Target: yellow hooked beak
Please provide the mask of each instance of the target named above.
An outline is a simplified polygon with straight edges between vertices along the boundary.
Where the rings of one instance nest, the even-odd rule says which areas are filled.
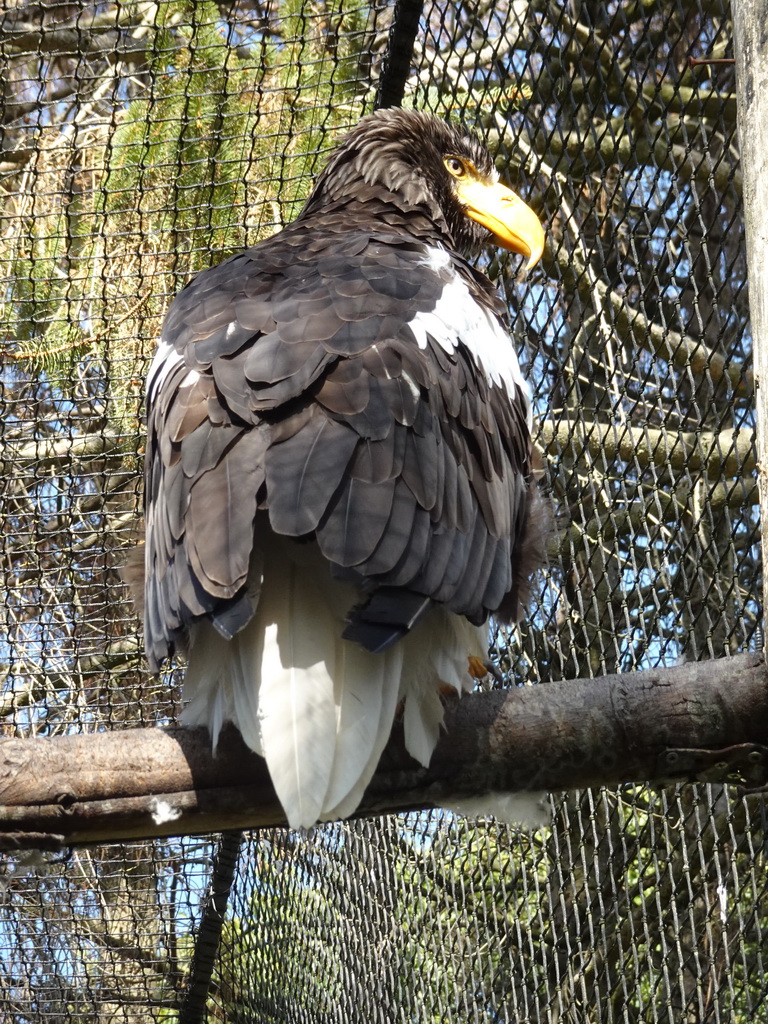
[[[477,178],[467,177],[457,181],[455,187],[458,198],[465,208],[466,215],[488,229],[500,246],[528,257],[526,269],[532,268],[541,258],[545,242],[545,233],[537,216],[515,192],[500,183],[487,183]]]

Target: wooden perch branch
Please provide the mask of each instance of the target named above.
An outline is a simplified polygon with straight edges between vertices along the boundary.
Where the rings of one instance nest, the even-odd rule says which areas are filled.
[[[428,770],[408,757],[399,734],[392,737],[359,811],[363,815],[443,805],[490,790],[560,790],[645,781],[663,782],[721,778],[761,785],[768,776],[768,677],[762,656],[753,654],[674,668],[475,694],[448,705],[445,730]],[[224,734],[214,760],[205,729],[140,729],[48,739],[0,739],[0,843],[6,850],[59,847],[95,842],[283,824],[284,820],[262,760],[246,749],[234,729]]]

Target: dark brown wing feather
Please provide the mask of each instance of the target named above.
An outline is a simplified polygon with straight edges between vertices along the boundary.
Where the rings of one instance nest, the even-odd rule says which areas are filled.
[[[433,339],[421,350],[407,325],[416,313],[435,309],[448,275],[430,268],[424,244],[394,236],[333,232],[333,218],[326,233],[298,222],[271,240],[196,277],[172,304],[162,334],[169,370],[155,375],[148,402],[146,644],[154,670],[172,648],[184,644],[184,626],[205,614],[228,636],[252,614],[245,588],[257,510],[266,507],[273,532],[299,538],[314,537],[331,564],[372,585],[367,604],[354,615],[346,635],[370,646],[382,642],[394,594],[400,594],[408,623],[431,598],[479,623],[516,589],[513,554],[527,519],[531,469],[525,398],[491,384],[462,344],[450,351]],[[455,268],[485,307],[493,305],[487,285],[456,258]]]

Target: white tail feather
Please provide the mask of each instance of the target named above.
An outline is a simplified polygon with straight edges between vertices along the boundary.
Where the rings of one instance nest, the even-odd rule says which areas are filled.
[[[396,647],[378,656],[339,638],[337,645],[336,683],[337,733],[333,770],[326,797],[326,811],[334,809],[353,792],[358,793],[357,804],[371,777],[391,731],[397,700],[402,663],[402,651]]]
[[[211,734],[214,753],[217,747],[220,730],[224,722],[234,719],[233,689],[237,686],[236,680],[230,677],[229,664],[233,657],[232,647],[215,630],[208,622],[201,622],[190,629],[190,643],[189,662],[185,675],[183,696],[186,704],[179,718],[183,724],[207,726]]]
[[[443,704],[437,689],[424,687],[418,692],[411,692],[405,704],[404,713],[404,737],[406,748],[412,756],[424,766],[428,766],[439,736],[444,714]]]
[[[338,784],[329,790],[329,799],[323,817],[327,820],[347,817],[356,809],[375,771],[392,729],[398,701],[403,654],[399,644],[380,655],[373,655],[355,645],[344,644],[355,652],[356,659],[358,650],[368,664],[383,662],[383,667],[375,667],[368,678],[373,678],[374,673],[381,673],[377,680],[381,693],[381,706],[375,729],[371,729],[372,740],[367,746],[367,757],[359,772],[350,770],[351,761],[346,752],[348,743],[346,739],[337,744]],[[350,683],[354,680],[352,694],[356,691],[358,684],[351,672],[352,664],[348,665]],[[358,669],[364,669],[366,665],[360,664]],[[345,704],[349,702],[345,696]]]
[[[348,610],[360,598],[353,586],[332,579],[328,566],[314,547],[272,536],[269,549],[254,556],[251,593],[259,597],[254,617],[230,642],[223,639],[207,621],[190,628],[189,661],[183,694],[188,703],[181,717],[186,724],[209,726],[215,746],[223,722],[234,721],[248,746],[266,758],[275,789],[291,826],[310,828],[317,820],[348,816],[355,810],[374,772],[391,731],[398,701],[405,699],[404,721],[407,750],[426,766],[439,736],[444,711],[438,690],[449,686],[460,692],[471,685],[467,671],[467,655],[485,656],[485,630],[472,625],[436,606],[414,632],[380,656],[340,639]]]
[[[257,682],[261,677],[265,638],[264,631],[260,632],[250,624],[231,641],[235,646],[232,659],[232,677],[229,684],[232,690],[232,702],[234,710],[232,719],[239,727],[246,744],[262,756],[264,756],[261,722],[259,714],[259,691]],[[222,664],[227,665],[226,655]]]
[[[337,624],[329,607],[317,598],[311,581],[293,564],[284,561],[281,571],[270,575],[267,567],[260,604],[254,621],[247,629],[265,630],[264,655],[260,672],[259,715],[264,753],[277,794],[293,827],[311,827],[321,814],[333,766],[336,731],[336,712],[334,694],[334,667]]]
[[[311,827],[321,815],[333,766],[336,729],[332,676],[323,661],[311,666],[294,667],[286,663],[280,636],[286,632],[282,627],[271,626],[268,631],[259,697],[262,744],[275,789],[292,827]]]

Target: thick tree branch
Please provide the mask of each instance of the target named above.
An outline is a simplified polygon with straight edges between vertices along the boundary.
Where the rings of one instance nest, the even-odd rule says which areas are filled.
[[[0,685],[12,673],[28,680],[16,689],[4,691],[0,697],[0,720],[15,714],[18,710],[31,705],[54,693],[72,690],[83,677],[97,675],[123,667],[135,664],[144,651],[137,637],[126,637],[108,643],[99,655],[85,655],[74,660],[67,672],[44,670],[38,663],[24,661],[10,662],[0,662]]]
[[[545,449],[555,454],[565,454],[578,460],[587,452],[592,459],[604,455],[609,459],[619,459],[645,467],[653,464],[681,472],[704,471],[711,480],[719,480],[724,477],[737,477],[754,472],[756,467],[754,433],[750,430],[723,430],[716,434],[709,432],[683,432],[645,426],[631,427],[619,424],[588,423],[584,429],[565,420],[547,420],[540,424],[538,440]]]
[[[0,19],[0,38],[11,53],[32,54],[53,53],[59,58],[64,57],[79,59],[84,55],[108,56],[111,62],[142,63],[146,61],[147,41],[142,39],[144,33],[135,31],[155,22],[156,6],[153,2],[135,5],[129,5],[88,17],[80,13],[73,22],[56,25],[43,23],[44,6],[29,13],[38,16],[38,21],[24,20],[18,17],[19,11],[11,11]]]
[[[41,471],[51,466],[64,464],[81,459],[88,459],[110,454],[125,444],[125,438],[117,434],[105,432],[101,434],[83,434],[70,437],[60,437],[30,441],[17,448],[6,447],[4,458],[0,460],[0,474],[11,476],[19,473],[22,468],[33,467]]]
[[[84,32],[75,27],[66,27],[52,30],[21,24],[9,29],[2,34],[8,51],[15,54],[38,53],[51,53],[59,57],[77,58],[79,54],[94,56],[106,56],[124,63],[138,63],[146,61],[146,42],[133,39],[129,36],[113,30]]]
[[[768,778],[768,675],[761,655],[749,654],[719,661],[695,663],[674,668],[475,694],[448,706],[445,732],[427,770],[408,757],[399,734],[392,738],[359,811],[364,815],[447,804],[488,791],[560,790],[645,781],[681,781],[702,778],[740,779],[756,784]],[[63,846],[120,839],[182,834],[281,824],[284,820],[262,760],[246,749],[233,729],[224,735],[214,760],[205,729],[139,729],[135,730],[42,739],[0,740],[0,840],[6,849]]]
[[[706,484],[702,497],[701,511],[696,512],[691,481],[684,479],[679,486],[668,492],[659,491],[637,499],[624,509],[606,511],[593,514],[583,523],[573,516],[568,527],[557,529],[551,552],[554,557],[559,549],[567,552],[569,544],[577,543],[585,536],[597,544],[605,543],[618,536],[634,535],[641,531],[648,532],[649,524],[689,522],[692,528],[702,516],[720,515],[726,507],[732,510],[746,509],[760,503],[757,479],[741,477],[724,483]],[[658,591],[658,584],[655,580],[654,586]]]
[[[629,306],[623,296],[611,290],[602,282],[598,282],[598,290],[602,298],[610,303],[613,314],[612,323],[618,335],[623,341],[642,346],[669,361],[680,369],[689,369],[694,373],[707,374],[714,383],[727,377],[736,393],[742,395],[750,393],[754,385],[752,370],[729,360],[721,353],[712,351],[702,340],[681,334],[649,320],[640,311]]]
[[[554,255],[565,286],[575,290],[586,303],[593,300],[593,289],[610,316],[610,322],[618,337],[635,348],[641,347],[660,356],[682,370],[690,370],[697,374],[706,374],[714,383],[727,378],[737,394],[742,395],[752,393],[754,382],[752,370],[726,358],[722,353],[712,351],[701,339],[679,333],[647,318],[641,311],[628,304],[625,296],[611,289],[602,280],[593,283],[582,262],[574,262],[573,255],[566,246],[560,246]]]
[[[702,339],[682,334],[647,318],[641,311],[627,302],[626,296],[609,288],[603,281],[597,280],[594,271],[585,264],[586,255],[578,251],[582,246],[577,238],[577,252],[573,247],[561,244],[545,253],[544,264],[551,272],[556,264],[559,277],[566,289],[576,292],[584,302],[593,306],[596,314],[607,313],[611,328],[622,341],[634,348],[641,347],[662,357],[681,370],[706,375],[713,383],[728,379],[736,394],[741,395],[751,394],[754,387],[753,371],[719,352],[713,351]],[[517,148],[531,158],[533,153],[531,145],[522,134],[516,141]],[[552,168],[540,160],[534,165],[554,182],[557,176]],[[558,192],[556,201],[559,207],[566,207],[562,194]],[[502,134],[500,130],[497,134],[497,145],[501,144]]]

